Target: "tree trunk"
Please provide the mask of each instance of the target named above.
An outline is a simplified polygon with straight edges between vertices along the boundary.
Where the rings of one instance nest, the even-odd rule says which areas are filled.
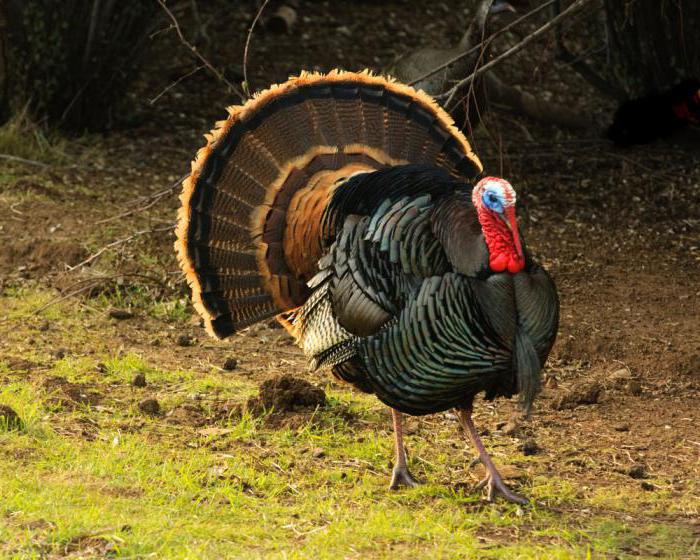
[[[632,99],[665,90],[686,79],[700,79],[700,0],[604,0],[607,13],[608,36],[610,52],[610,72],[612,81]]]

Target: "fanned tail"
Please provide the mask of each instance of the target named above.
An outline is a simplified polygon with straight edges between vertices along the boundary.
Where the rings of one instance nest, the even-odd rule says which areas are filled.
[[[229,119],[219,122],[192,164],[192,172],[183,185],[176,244],[179,260],[192,289],[194,302],[210,333],[221,339],[248,325],[301,306],[311,294],[307,282],[315,273],[325,246],[320,222],[332,193],[352,175],[408,163],[432,164],[463,180],[471,180],[481,172],[481,164],[449,116],[425,93],[366,71],[358,73],[335,71],[325,75],[304,73],[260,93],[243,105],[229,108]]]

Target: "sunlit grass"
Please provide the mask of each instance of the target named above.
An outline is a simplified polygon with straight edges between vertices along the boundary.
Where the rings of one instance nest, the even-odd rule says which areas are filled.
[[[669,511],[692,512],[693,486],[680,498],[663,488],[653,492],[634,491],[631,485],[584,489],[561,476],[547,476],[538,469],[538,457],[525,457],[506,439],[488,442],[499,462],[535,472],[521,479],[518,490],[532,499],[532,505],[524,508],[503,502],[486,504],[481,493],[473,491],[467,464],[472,456],[454,422],[423,426],[407,436],[412,471],[426,483],[415,489],[388,491],[392,445],[389,413],[375,398],[327,385],[328,404],[293,424],[272,425],[273,416],[233,413],[197,426],[171,421],[172,410],[195,403],[205,415],[213,413],[214,400],[196,400],[201,394],[242,403],[256,391],[256,380],[205,366],[194,370],[169,368],[139,351],[101,350],[46,360],[40,373],[20,375],[0,359],[0,403],[12,407],[24,422],[20,430],[0,431],[0,557],[23,559],[59,556],[77,547],[77,556],[86,534],[104,551],[93,554],[130,558],[372,558],[485,558],[514,560],[657,557],[685,559],[694,539],[688,527],[667,517]],[[111,324],[101,311],[64,302],[51,308],[51,314],[28,319],[31,310],[52,296],[50,292],[10,289],[3,298],[21,342],[23,329],[34,329],[49,316],[53,331],[67,340],[96,340],[95,325]],[[101,394],[100,405],[58,406],[62,388],[42,384],[47,377],[59,377],[70,383],[84,384]],[[136,405],[145,396],[157,396],[163,409],[159,416],[145,416]],[[130,381],[141,372],[149,382],[145,389],[133,389]]]

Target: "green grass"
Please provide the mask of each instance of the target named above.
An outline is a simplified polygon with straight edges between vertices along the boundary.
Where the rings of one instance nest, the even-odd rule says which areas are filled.
[[[21,110],[0,127],[0,153],[7,155],[39,162],[46,164],[61,164],[67,161],[66,147],[67,143],[54,132],[48,132],[31,120],[26,110]]]
[[[159,364],[161,354],[139,350],[111,351],[99,341],[113,324],[101,314],[66,301],[35,317],[27,314],[48,297],[44,292],[7,290],[0,302],[9,313],[16,332],[8,334],[11,344],[19,343],[49,316],[54,334],[94,352],[49,360],[47,350],[36,344],[24,355],[44,365],[29,374],[14,371],[9,360],[0,361],[0,404],[10,405],[23,419],[22,430],[0,431],[0,557],[17,559],[62,557],[191,558],[337,559],[342,558],[480,558],[513,560],[659,557],[683,559],[693,557],[691,529],[671,516],[675,500],[665,492],[642,492],[610,485],[584,490],[578,482],[541,470],[537,458],[522,456],[514,445],[488,441],[498,461],[533,470],[518,490],[534,499],[534,505],[524,508],[501,502],[488,504],[468,487],[455,487],[451,482],[472,481],[466,470],[471,454],[454,425],[444,422],[421,427],[408,440],[413,472],[428,483],[416,489],[392,492],[387,489],[392,445],[387,413],[374,398],[328,386],[329,404],[295,424],[275,426],[265,419],[242,415],[210,421],[203,427],[172,422],[169,413],[199,393],[242,402],[255,391],[255,380],[191,364],[183,360],[181,370]],[[104,397],[100,406],[56,406],[56,391],[41,385],[47,376],[59,376],[72,383],[87,383]],[[145,394],[158,396],[165,414],[154,418],[142,415],[136,405]],[[136,373],[146,373],[149,387],[139,392],[128,384]],[[199,405],[207,415],[216,402],[204,399]],[[689,495],[677,508],[691,507]]]

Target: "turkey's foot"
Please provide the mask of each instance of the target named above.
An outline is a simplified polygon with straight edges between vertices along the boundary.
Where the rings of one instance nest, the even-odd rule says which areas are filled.
[[[471,417],[471,408],[464,409],[456,409],[457,415],[464,429],[478,453],[478,459],[485,467],[487,474],[486,478],[477,485],[477,489],[487,487],[489,501],[493,501],[496,495],[500,495],[509,501],[523,505],[529,503],[525,498],[516,494],[507,487],[495,466],[478,435],[476,428]]]
[[[511,502],[523,505],[527,505],[529,503],[527,499],[513,492],[503,481],[499,473],[496,470],[494,474],[490,473],[481,481],[476,486],[477,490],[487,487],[487,497],[490,502],[494,501],[496,496],[500,496]]]
[[[396,490],[402,486],[411,487],[417,486],[420,483],[413,477],[408,469],[407,464],[406,452],[403,443],[403,415],[395,409],[391,409],[395,436],[395,445],[396,461],[393,468],[391,481],[389,487],[390,490]]]
[[[403,467],[397,465],[393,468],[391,481],[389,487],[390,490],[398,490],[400,487],[405,486],[410,488],[418,486],[420,483],[413,476],[410,472],[407,467],[403,466]]]

